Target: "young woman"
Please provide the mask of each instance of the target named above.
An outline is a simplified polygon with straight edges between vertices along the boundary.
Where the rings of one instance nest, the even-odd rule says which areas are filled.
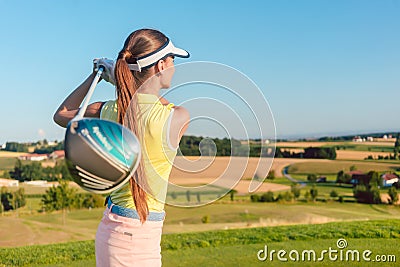
[[[142,159],[137,170],[127,184],[110,194],[107,198],[107,207],[98,228],[96,236],[96,266],[161,266],[161,250],[160,243],[163,223],[165,216],[164,206],[169,176],[180,139],[188,127],[189,115],[188,111],[182,107],[175,106],[159,96],[160,89],[169,88],[174,71],[174,57],[189,57],[189,52],[175,47],[169,39],[162,33],[156,30],[148,29],[141,29],[130,34],[126,40],[122,49],[119,53],[115,65],[106,60],[100,60],[96,63],[105,67],[102,78],[116,85],[117,99],[105,102],[96,102],[89,105],[85,114],[86,117],[94,117],[116,121],[130,128],[141,140]],[[77,113],[95,75],[94,71],[89,77],[66,98],[54,115],[54,121],[65,128],[68,123]]]

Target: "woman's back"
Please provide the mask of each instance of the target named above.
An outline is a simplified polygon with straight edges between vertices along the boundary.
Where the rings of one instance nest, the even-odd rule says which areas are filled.
[[[139,106],[139,125],[141,125],[143,138],[141,138],[142,146],[142,155],[144,162],[145,174],[151,191],[147,193],[147,203],[150,211],[162,211],[164,207],[168,183],[168,179],[177,150],[171,143],[169,139],[170,135],[171,122],[174,111],[174,104],[163,105],[156,95],[136,93]],[[129,183],[120,189],[111,193],[111,199],[114,204],[129,208],[135,208]],[[100,118],[116,121],[118,110],[116,100],[112,100],[105,103],[100,114]]]

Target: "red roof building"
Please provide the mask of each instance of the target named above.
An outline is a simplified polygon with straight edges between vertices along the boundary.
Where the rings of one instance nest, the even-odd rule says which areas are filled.
[[[56,150],[50,154],[49,157],[49,158],[54,159],[61,159],[65,158],[65,151],[63,150]]]

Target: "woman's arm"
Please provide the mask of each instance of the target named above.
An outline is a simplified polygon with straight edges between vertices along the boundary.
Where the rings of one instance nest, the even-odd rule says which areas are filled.
[[[85,97],[94,78],[96,74],[94,72],[68,96],[59,107],[55,113],[53,119],[56,123],[62,127],[66,127],[69,121],[78,113],[80,105]],[[96,102],[89,105],[84,115],[86,117],[100,117],[100,112],[103,102]]]
[[[190,115],[188,111],[188,110],[181,106],[175,106],[173,116],[171,121],[170,130],[170,142],[173,147],[178,147],[181,139],[183,135],[186,131],[189,125]]]

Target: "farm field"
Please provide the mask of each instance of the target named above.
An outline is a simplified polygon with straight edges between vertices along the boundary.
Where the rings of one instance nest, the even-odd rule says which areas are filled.
[[[371,155],[374,159],[378,159],[379,156],[385,157],[393,154],[393,152],[371,151],[366,151],[368,150],[363,151],[345,150],[336,150],[336,156],[337,154],[336,160],[364,160]],[[296,148],[286,148],[281,150],[286,151],[292,153],[299,153],[304,152],[304,149]]]
[[[16,158],[27,153],[23,152],[16,152],[4,151],[0,151],[0,158],[5,158],[3,157],[10,158]]]
[[[389,171],[395,171],[400,168],[400,164],[382,163],[373,162],[351,161],[337,161],[333,160],[324,162],[315,162],[304,160],[306,161],[291,164],[287,171],[291,174],[307,174],[311,173],[320,174],[337,174],[339,170],[349,171],[351,166],[355,166],[357,170],[367,172],[373,170],[378,172]]]
[[[227,157],[216,157],[212,159],[205,157],[200,158],[196,157],[177,157],[174,163],[177,165],[173,167],[170,177],[170,181],[176,184],[199,184],[206,183],[212,179],[218,178],[223,174],[224,176],[228,167],[234,169],[229,172],[239,171],[243,178],[252,178],[256,172],[257,175],[257,170],[264,172],[270,165],[276,176],[282,176],[282,171],[285,166],[296,163],[307,162],[319,163],[322,162],[329,162],[329,160],[321,159],[308,159],[286,158],[274,158],[271,165],[271,159],[267,158],[257,158]]]
[[[371,156],[375,159],[376,159],[380,156],[387,157],[385,156],[389,156],[393,154],[393,152],[384,152],[364,151],[357,151],[341,150],[337,150],[336,152],[337,156],[336,160],[363,160],[369,156]]]
[[[287,142],[277,142],[273,144],[277,147],[290,148],[290,147],[297,148],[315,147],[330,146],[328,147],[337,146],[342,146],[352,148],[358,148],[358,146],[371,147],[394,147],[395,140],[390,140],[392,141],[384,141],[362,142],[357,142],[349,141],[345,142],[341,141],[333,142],[320,142],[316,141],[310,142],[299,141]]]

